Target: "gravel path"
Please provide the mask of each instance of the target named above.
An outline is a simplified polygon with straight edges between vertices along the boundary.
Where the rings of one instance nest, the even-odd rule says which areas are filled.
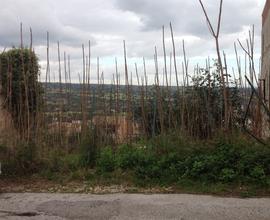
[[[102,219],[148,219],[170,219],[193,220],[251,220],[270,220],[270,199],[263,198],[259,199],[218,198],[220,197],[179,194],[158,195],[126,194],[94,195],[88,194],[49,194],[45,193],[41,194],[22,193],[20,194],[0,194],[0,219],[25,219],[30,220],[34,219],[38,220],[49,219],[78,219],[85,220],[93,219],[97,220]]]

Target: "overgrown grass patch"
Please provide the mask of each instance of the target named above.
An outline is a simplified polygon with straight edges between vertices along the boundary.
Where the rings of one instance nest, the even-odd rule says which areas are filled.
[[[171,134],[167,136],[160,136],[150,140],[141,141],[131,144],[125,144],[115,147],[100,147],[95,157],[95,165],[82,162],[83,155],[84,151],[79,151],[67,154],[63,151],[52,151],[45,157],[35,157],[35,151],[29,152],[32,148],[28,147],[22,148],[13,160],[4,162],[3,171],[8,167],[9,174],[13,172],[17,174],[17,168],[22,164],[31,164],[36,165],[36,170],[31,170],[25,169],[23,173],[36,173],[46,179],[53,181],[85,181],[92,185],[104,185],[125,184],[134,185],[140,187],[173,187],[181,192],[198,193],[213,193],[229,195],[235,192],[242,196],[253,196],[257,194],[269,193],[270,185],[270,147],[257,144],[245,139],[241,142],[241,138],[237,137],[230,139],[219,138],[208,142],[203,142],[186,140]]]

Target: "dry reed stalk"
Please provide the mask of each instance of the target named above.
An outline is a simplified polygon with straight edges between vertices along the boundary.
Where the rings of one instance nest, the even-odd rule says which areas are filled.
[[[148,126],[149,122],[148,117],[149,108],[148,104],[149,106],[148,93],[148,81],[146,65],[145,59],[143,56],[143,70],[144,76],[142,77],[144,82],[144,87],[143,85],[144,91],[144,100],[143,100],[145,108],[144,113],[145,111],[145,118],[146,132],[148,132]],[[147,133],[146,133],[147,135],[149,134]]]
[[[254,83],[254,77],[255,79],[256,85],[259,86],[256,74],[255,66],[254,55],[254,24],[252,27],[252,31],[249,30],[249,37],[250,38],[246,39],[246,47],[247,45],[246,49],[238,38],[238,42],[240,46],[247,56],[248,56],[249,60],[250,74],[250,78],[253,85]]]
[[[174,64],[175,74],[177,86],[177,87],[179,93],[179,86],[178,73],[177,68],[176,53],[175,44],[173,30],[172,24],[170,23],[171,36],[172,40],[173,52]]]
[[[186,56],[185,42],[184,40],[182,41],[182,45],[184,60],[184,72],[186,80],[186,84],[188,88],[189,87],[189,83],[188,68],[189,62]]]
[[[239,39],[238,38],[238,42],[245,54],[245,70],[246,72],[247,65],[247,61],[248,59],[249,70],[250,80],[253,85],[254,85],[254,78],[255,80],[256,85],[259,89],[260,86],[257,79],[255,67],[254,54],[254,24],[251,31],[249,31],[249,36],[247,40],[246,38],[246,49],[243,45]],[[254,103],[251,103],[250,114],[251,114],[253,119],[252,122],[252,129],[254,133],[259,133],[257,124],[258,125],[260,118],[259,109],[256,109],[260,107],[260,106]]]
[[[184,97],[185,97],[184,92],[187,89],[185,88],[189,89],[189,74],[188,76],[189,60],[187,58],[186,53],[185,42],[186,41],[182,40],[182,47],[183,55],[184,59],[182,63],[183,81],[184,82],[183,87],[184,88],[183,91],[182,95],[183,95],[183,101],[182,105],[183,105],[182,111],[185,112],[186,110],[186,115],[187,115],[186,119],[187,119],[186,123],[188,126],[190,119],[190,111],[186,108],[188,108],[187,105],[186,99]],[[193,100],[194,93],[192,89],[192,98]],[[195,125],[197,124],[195,121]],[[190,127],[193,127],[193,123],[192,126]],[[185,119],[183,118],[182,118],[183,120]],[[197,69],[198,71],[198,66]],[[183,126],[182,129],[184,128]]]
[[[126,103],[127,119],[127,137],[129,142],[131,142],[131,133],[130,135],[131,129],[131,116],[132,118],[131,111],[131,101],[129,81],[128,70],[127,63],[126,46],[125,41],[123,41],[124,53],[125,71],[125,77],[126,93],[127,105]]]
[[[90,86],[91,80],[90,82],[91,70],[91,42],[89,39],[88,44],[88,68],[87,77],[88,75],[87,79],[88,77],[87,84],[87,96],[89,97],[88,101],[89,99],[89,103],[90,117],[90,122],[92,125],[92,121],[91,106],[91,90]]]
[[[49,59],[50,55],[50,43],[49,36],[49,32],[47,32],[47,41],[46,56],[46,62],[47,60],[46,64],[47,62],[46,66],[46,70],[45,85],[45,94],[46,92],[48,80],[50,83],[50,57]]]
[[[23,111],[23,125],[22,130],[23,128],[23,133],[26,132],[26,136],[24,133],[23,137],[27,139],[26,140],[28,143],[30,139],[30,113],[29,104],[29,100],[28,93],[29,95],[28,88],[28,82],[25,69],[24,59],[23,48],[24,50],[23,41],[23,31],[22,22],[20,25],[21,49],[21,57],[22,71],[23,79],[24,91],[25,99],[24,101],[25,107]]]
[[[155,62],[156,78],[156,90],[157,96],[158,108],[158,112],[160,124],[160,132],[162,136],[164,133],[164,119],[163,104],[160,90],[159,75],[158,60],[157,49],[155,46],[155,53],[154,58]]]
[[[116,103],[115,101],[116,107],[115,105],[116,112],[115,110],[116,119],[115,121],[117,129],[119,126],[119,119],[120,113],[119,94],[120,78],[118,71],[118,65],[117,58],[115,58],[115,67],[116,83]],[[116,143],[118,143],[119,139],[118,141],[118,137],[116,134]]]
[[[81,107],[82,105],[82,133],[81,131],[83,140],[86,136],[87,132],[87,121],[86,108],[87,110],[86,101],[86,68],[85,57],[85,53],[84,44],[82,44],[82,50],[83,72],[82,92]]]
[[[69,86],[69,82],[68,84],[69,79],[67,63],[66,52],[64,52],[64,65],[65,81],[65,93],[66,99],[67,101],[65,105],[67,105],[67,108],[69,111],[70,107],[70,99]]]
[[[146,66],[145,59],[143,56],[143,66],[144,72],[145,86],[145,92],[146,102],[148,99],[147,100],[148,95],[147,97],[148,93],[148,80]]]
[[[184,102],[183,102],[184,100],[183,99],[181,104],[180,95],[180,86],[178,76],[177,64],[176,55],[175,43],[172,24],[170,21],[170,27],[172,43],[173,51],[173,55],[174,65],[175,75],[177,87],[177,95],[178,99],[177,102],[178,102],[177,104],[181,106],[184,106]],[[180,126],[182,130],[183,130],[184,123],[183,125],[184,117],[184,109],[182,109],[180,113],[181,122]],[[185,80],[183,80],[184,86],[185,88]],[[182,87],[182,92],[184,91]],[[182,95],[183,97],[183,94]]]
[[[129,89],[130,93],[130,98],[131,102],[130,103],[131,116],[130,127],[130,132],[131,140],[132,142],[133,134],[133,125],[135,114],[135,98],[133,94],[133,74],[134,73],[130,72],[130,82],[129,86],[130,90]]]
[[[229,116],[228,121],[228,129],[229,127],[231,131],[232,129],[232,127],[231,127],[233,120],[232,122],[233,118],[233,112],[232,105],[232,101],[229,97],[228,101],[229,109],[228,115],[229,113],[228,118]],[[225,86],[229,88],[229,75],[228,71],[227,60],[225,52],[223,51],[224,62],[224,66],[226,79],[226,83],[227,85]],[[235,74],[233,69],[234,80],[236,84],[237,87],[237,84]]]
[[[145,106],[144,99],[144,91],[143,80],[142,78],[142,83],[140,86],[140,82],[138,72],[137,63],[135,63],[135,70],[137,79],[137,83],[138,85],[141,89],[141,99],[140,97],[141,106],[142,122],[144,134],[145,136],[147,135],[146,124]]]
[[[162,30],[162,37],[163,47],[164,65],[164,70],[166,82],[166,86],[167,94],[169,105],[169,113],[168,117],[169,127],[169,131],[172,127],[172,124],[174,124],[173,114],[171,98],[171,91],[169,85],[168,75],[167,66],[167,57],[166,53],[165,36],[165,30],[163,25]],[[171,75],[171,61],[170,63],[170,77]]]
[[[114,122],[114,126],[117,127],[117,115],[116,111],[117,107],[117,77],[115,73],[113,73],[113,78],[111,83],[111,87],[110,102],[110,110],[111,115],[113,115]]]
[[[60,143],[62,146],[62,123],[63,105],[62,88],[62,78],[61,73],[62,75],[61,70],[61,63],[60,48],[60,44],[58,40],[57,44],[58,50],[58,66],[59,82],[59,100],[60,98],[59,105],[58,117],[59,131],[59,137]]]
[[[170,63],[169,76],[169,86],[172,87],[172,53],[170,53]]]
[[[199,0],[199,2],[201,6],[209,28],[210,30],[210,32],[214,39],[215,40],[217,57],[218,57],[218,62],[220,70],[222,85],[223,89],[224,107],[224,127],[226,132],[228,129],[229,122],[228,119],[229,113],[228,96],[228,92],[226,87],[225,76],[223,69],[223,66],[221,56],[219,39],[221,22],[222,12],[223,4],[223,0],[220,0],[220,5],[219,9],[218,22],[216,31],[214,31],[212,24],[205,9],[204,5],[202,2],[202,0]]]
[[[100,68],[99,57],[97,57],[97,74],[96,72],[97,76],[97,91],[95,95],[96,95],[96,106],[98,110],[100,103]]]
[[[237,67],[239,78],[240,89],[241,88],[243,88],[242,79],[241,62],[241,58],[242,57],[238,56],[238,52],[235,41],[234,43],[234,49],[237,62]]]

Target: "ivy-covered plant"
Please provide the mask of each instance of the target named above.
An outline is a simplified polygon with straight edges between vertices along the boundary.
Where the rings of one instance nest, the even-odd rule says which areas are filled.
[[[38,82],[39,68],[38,59],[34,51],[25,48],[21,49],[14,48],[0,54],[0,82],[1,88],[0,92],[4,100],[4,106],[10,113],[15,126],[22,133],[28,130],[28,131],[35,126],[36,117],[38,110],[40,102],[38,97],[41,92],[41,86]]]

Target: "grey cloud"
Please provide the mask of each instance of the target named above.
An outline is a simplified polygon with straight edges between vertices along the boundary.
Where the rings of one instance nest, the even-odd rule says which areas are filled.
[[[166,1],[160,0],[115,0],[117,5],[120,9],[130,11],[139,15],[143,23],[143,30],[148,31],[159,29],[163,24],[167,24],[171,21],[174,25],[176,31],[182,34],[190,34],[204,37],[208,32],[203,14],[198,1],[196,0],[189,1],[183,0],[170,0]],[[260,18],[261,9],[257,0],[228,0],[224,1],[222,31],[224,33],[240,32],[244,26],[250,25],[254,24],[258,26],[260,25]],[[208,0],[203,2],[205,2],[205,6],[213,23],[216,21],[218,9],[218,1],[214,0]]]
[[[50,33],[50,41],[61,41],[66,44],[69,45],[81,44],[81,42],[87,39],[92,39],[93,43],[94,41],[90,34],[85,37],[86,33],[82,31],[71,26],[66,25],[61,22],[58,16],[56,9],[50,3],[43,1],[27,0],[23,1],[11,0],[2,2],[0,10],[0,20],[5,22],[0,22],[0,45],[5,46],[17,46],[20,41],[20,23],[23,22],[23,30],[25,41],[29,43],[29,30],[31,26],[33,33],[33,40],[36,45],[40,45],[45,44],[46,40],[46,32],[49,31]]]
[[[215,53],[215,46],[210,35],[201,9],[197,0],[76,0],[10,0],[1,2],[0,13],[0,48],[20,45],[19,26],[23,21],[25,45],[29,43],[29,27],[33,28],[33,35],[34,45],[44,69],[46,64],[46,31],[50,31],[51,50],[52,71],[57,71],[57,47],[56,42],[60,41],[62,58],[64,51],[72,57],[73,78],[77,78],[77,74],[81,71],[82,43],[86,44],[90,39],[92,43],[93,64],[97,56],[105,58],[102,67],[105,72],[105,76],[109,77],[114,70],[113,61],[115,57],[119,57],[120,64],[123,57],[123,40],[126,40],[129,63],[132,69],[135,61],[141,62],[141,57],[146,57],[150,68],[149,73],[153,70],[153,60],[154,46],[158,47],[159,56],[162,56],[162,36],[161,29],[162,25],[166,25],[166,37],[167,55],[172,51],[168,23],[172,22],[174,27],[177,55],[180,63],[182,58],[181,44],[182,39],[186,38],[187,53],[190,59],[198,56],[202,57]],[[229,53],[233,53],[233,42],[238,38],[244,27],[253,24],[257,25],[256,39],[259,39],[261,16],[262,8],[265,0],[224,0],[224,6],[221,39],[222,49]],[[214,22],[217,15],[216,11],[218,7],[217,0],[203,0],[210,17]],[[256,45],[259,51],[260,44],[258,41]]]

